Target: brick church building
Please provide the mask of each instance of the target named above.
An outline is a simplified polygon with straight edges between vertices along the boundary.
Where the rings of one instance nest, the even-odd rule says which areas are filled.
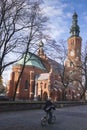
[[[27,61],[25,66],[24,71],[21,78],[17,89],[16,96],[17,99],[30,100],[45,100],[49,97],[51,97],[54,101],[63,100],[64,88],[62,84],[61,79],[59,75],[59,69],[62,69],[62,67],[60,64],[46,56],[46,55],[44,52],[44,45],[42,41],[39,44],[39,48],[38,53],[37,55],[30,52],[28,53],[27,58],[31,58]],[[71,76],[73,79],[73,82],[69,84],[65,91],[66,100],[79,100],[80,98],[81,87],[79,83],[80,82],[75,81],[74,78],[78,75],[80,76],[78,77],[81,81],[81,73],[76,66],[80,65],[81,63],[81,42],[82,40],[80,36],[79,35],[80,29],[79,29],[77,17],[78,17],[76,13],[74,13],[72,17],[72,25],[70,31],[71,35],[68,40],[68,53],[67,57],[65,61],[65,70],[66,76],[65,80],[69,77]],[[8,91],[7,93],[10,98],[12,98],[14,94],[15,86],[17,82],[20,71],[23,64],[24,58],[21,59],[21,60],[14,65],[13,64],[12,70],[11,77],[8,83]]]
[[[27,58],[29,58],[29,61],[27,61],[21,78],[19,84],[18,89],[17,87],[16,97],[17,99],[30,100],[38,99],[39,100],[45,100],[49,97],[52,97],[53,100],[62,100],[62,91],[61,82],[59,76],[58,71],[61,66],[61,65],[46,56],[46,54],[44,54],[44,45],[42,41],[39,44],[39,50],[37,55],[33,54],[30,52],[28,53]],[[15,89],[16,82],[17,82],[20,71],[24,61],[24,58],[21,59],[21,60],[12,67],[12,71],[10,81],[8,83],[8,95],[11,99],[13,97]]]

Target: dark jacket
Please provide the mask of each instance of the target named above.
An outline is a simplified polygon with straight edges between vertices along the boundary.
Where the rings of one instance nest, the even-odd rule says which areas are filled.
[[[45,104],[44,109],[47,113],[48,112],[52,109],[55,109],[55,107],[53,103],[51,101],[47,100]]]

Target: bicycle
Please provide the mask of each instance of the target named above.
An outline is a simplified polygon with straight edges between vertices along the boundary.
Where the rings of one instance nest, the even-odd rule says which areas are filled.
[[[47,126],[45,125],[49,124],[49,120],[47,119],[49,119],[49,115],[46,113],[41,119],[41,125],[43,126]],[[50,122],[50,124],[54,124],[56,121],[56,117],[53,111],[53,109],[51,110],[52,114],[52,118]]]

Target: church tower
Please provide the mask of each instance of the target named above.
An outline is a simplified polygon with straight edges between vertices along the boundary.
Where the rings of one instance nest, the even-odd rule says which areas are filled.
[[[70,33],[71,35],[68,39],[68,51],[67,58],[65,62],[66,73],[66,77],[68,77],[72,82],[73,80],[74,85],[73,85],[74,87],[76,83],[76,86],[79,86],[77,82],[78,79],[81,80],[81,66],[80,68],[81,64],[81,44],[82,40],[80,36],[79,37],[80,29],[78,25],[78,16],[76,12],[75,11],[72,17],[72,25],[70,29]]]
[[[77,12],[75,12],[72,17],[72,25],[70,31],[71,35],[69,39],[68,40],[68,57],[71,61],[76,62],[73,60],[80,61],[81,61],[81,42],[82,40],[80,36],[79,37],[80,30],[78,24],[77,25],[78,19],[77,21],[78,15],[75,13]]]
[[[71,36],[69,37],[68,42],[68,53],[67,58],[65,62],[65,66],[68,68],[69,66],[69,68],[73,68],[81,64],[81,42],[82,40],[80,36],[79,37],[80,29],[78,25],[78,18],[77,20],[78,16],[76,13],[77,12],[75,12],[72,17],[72,25],[70,31]]]

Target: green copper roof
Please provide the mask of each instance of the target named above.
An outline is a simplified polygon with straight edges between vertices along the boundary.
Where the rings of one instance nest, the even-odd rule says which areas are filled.
[[[72,25],[70,30],[71,36],[79,36],[80,29],[79,28],[78,23],[77,25],[78,21],[78,18],[77,20],[78,16],[76,13],[77,12],[75,12],[72,17]]]
[[[42,64],[44,63],[42,63],[40,58],[34,54],[29,52],[26,58],[26,64],[24,65],[29,66],[33,66],[41,69],[46,70],[45,66]],[[17,64],[22,65],[24,64],[24,58],[25,54],[22,59],[17,62]]]

